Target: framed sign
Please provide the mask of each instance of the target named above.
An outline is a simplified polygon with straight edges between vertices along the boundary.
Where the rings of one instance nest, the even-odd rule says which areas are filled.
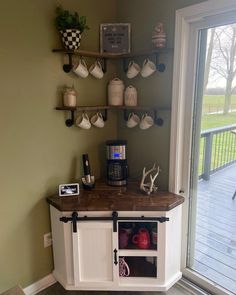
[[[108,23],[106,24],[101,24],[100,27],[100,52],[102,53],[121,54],[125,54],[130,53],[131,49],[130,43],[130,39],[131,25],[128,23]]]
[[[79,195],[79,183],[74,183],[72,184],[63,184],[59,185],[59,196],[68,196]]]

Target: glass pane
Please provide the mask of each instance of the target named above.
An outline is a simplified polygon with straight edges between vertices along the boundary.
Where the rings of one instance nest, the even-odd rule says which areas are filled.
[[[152,278],[157,277],[157,261],[156,257],[131,257],[127,256],[125,257],[121,256],[123,257],[119,257],[119,273],[120,277],[147,277]]]
[[[123,249],[146,250],[157,250],[157,246],[158,234],[157,230],[158,224],[157,222],[120,222],[118,223],[119,241],[119,249]]]
[[[193,143],[192,179],[191,190],[192,194],[191,213],[191,222],[189,234],[189,248],[188,267],[232,292],[236,293],[236,179],[236,24],[207,29],[207,39],[206,58],[203,70],[205,74],[196,91],[195,128],[195,137]],[[198,76],[200,81],[202,76],[199,71]]]

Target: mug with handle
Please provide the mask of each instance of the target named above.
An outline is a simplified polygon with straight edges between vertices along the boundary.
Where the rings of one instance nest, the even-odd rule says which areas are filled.
[[[137,115],[132,112],[132,113],[129,114],[128,119],[126,125],[128,128],[133,128],[139,124],[140,120],[141,119],[137,116],[139,115]]]
[[[76,119],[76,126],[77,126],[83,129],[90,129],[91,127],[91,123],[90,123],[88,115],[85,113],[84,112],[81,116]]]
[[[85,63],[84,59],[80,58],[79,62],[73,67],[73,72],[80,77],[85,78],[87,77],[89,73],[87,67],[86,63]]]
[[[120,257],[119,260],[119,276],[123,277],[131,275],[130,274],[130,270],[128,265],[127,262],[126,262],[124,257]]]
[[[140,70],[140,66],[136,63],[134,61],[130,61],[129,66],[128,64],[128,69],[126,74],[127,78],[131,79],[135,77],[139,74]]]
[[[89,73],[94,76],[94,77],[98,79],[102,79],[104,75],[104,72],[103,72],[101,63],[98,61],[95,62],[95,63],[91,65],[89,69]]]
[[[135,244],[138,248],[142,249],[146,249],[150,248],[150,236],[148,230],[145,228],[141,228],[138,233],[133,236],[132,239],[133,244]]]
[[[94,126],[99,128],[103,128],[105,124],[102,114],[99,112],[97,113],[96,114],[92,116],[90,121]]]
[[[145,59],[143,63],[143,66],[141,71],[141,75],[144,79],[145,78],[153,74],[156,70],[156,66],[153,62],[148,59]]]
[[[154,123],[154,122],[153,118],[146,113],[142,116],[141,120],[140,125],[139,124],[140,129],[145,130],[151,127]]]

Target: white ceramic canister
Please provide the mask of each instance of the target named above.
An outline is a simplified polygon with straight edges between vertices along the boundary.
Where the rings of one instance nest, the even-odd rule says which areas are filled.
[[[137,106],[137,92],[136,88],[131,85],[130,85],[126,88],[125,93],[125,105],[128,106]]]
[[[69,107],[76,107],[76,92],[74,88],[75,87],[67,87],[64,92],[63,99],[64,106]]]
[[[116,106],[123,105],[124,89],[124,85],[123,81],[118,78],[115,78],[109,82],[108,89],[108,104],[111,105]]]

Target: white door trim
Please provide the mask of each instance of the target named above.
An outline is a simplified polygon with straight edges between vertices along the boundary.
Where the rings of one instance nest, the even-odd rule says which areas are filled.
[[[230,13],[234,10],[236,10],[236,0],[210,0],[205,2],[178,10],[176,11],[175,34],[174,59],[173,84],[172,91],[172,103],[171,126],[170,159],[169,188],[171,192],[179,193],[181,189],[181,175],[183,170],[182,163],[183,154],[182,156],[183,147],[182,147],[184,132],[185,102],[187,86],[187,80],[189,76],[189,71],[192,70],[187,63],[187,57],[189,50],[189,39],[191,35],[190,30],[191,25],[205,22],[207,23],[208,18],[225,13]],[[190,85],[188,88],[193,90],[194,85]],[[206,23],[205,27],[207,27]]]
[[[185,270],[186,264],[188,228],[189,196],[189,184],[190,172],[191,150],[190,143],[192,140],[192,128],[193,105],[195,89],[195,80],[197,61],[197,50],[196,45],[199,30],[216,25],[223,25],[236,20],[236,0],[210,0],[205,2],[178,10],[176,11],[174,61],[172,97],[171,131],[170,148],[169,183],[169,190],[174,193],[181,194],[185,197],[185,202],[183,206],[182,239],[182,251],[181,264],[184,274],[192,279],[195,274]],[[217,295],[217,287],[210,282],[204,282],[203,286]],[[221,291],[218,294],[229,294]],[[200,284],[201,279],[197,280]]]

